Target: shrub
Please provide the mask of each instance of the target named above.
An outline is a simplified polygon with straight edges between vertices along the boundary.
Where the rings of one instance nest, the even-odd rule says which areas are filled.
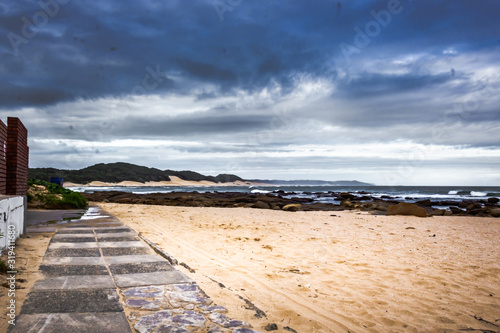
[[[41,193],[36,194],[35,197],[49,206],[56,207],[62,207],[87,208],[87,201],[80,193],[72,191],[56,184],[36,179],[29,179],[28,186],[39,185],[44,186],[48,192],[53,195],[45,195]],[[32,201],[34,197],[30,194],[28,194],[28,201]],[[56,195],[61,195],[62,198],[57,197]]]
[[[74,192],[67,194],[63,194],[63,198],[62,202],[66,204],[74,205],[77,208],[83,208],[87,207],[87,202],[85,198],[79,193],[75,192]]]

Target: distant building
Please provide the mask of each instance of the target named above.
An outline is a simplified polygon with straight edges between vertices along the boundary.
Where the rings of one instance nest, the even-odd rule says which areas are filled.
[[[51,177],[50,179],[50,183],[56,184],[60,186],[63,186],[63,178],[57,177]]]

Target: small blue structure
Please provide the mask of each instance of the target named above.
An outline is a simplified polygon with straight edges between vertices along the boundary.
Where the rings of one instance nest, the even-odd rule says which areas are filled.
[[[60,186],[63,186],[63,178],[57,177],[51,177],[50,179],[50,183],[52,183],[56,184]]]

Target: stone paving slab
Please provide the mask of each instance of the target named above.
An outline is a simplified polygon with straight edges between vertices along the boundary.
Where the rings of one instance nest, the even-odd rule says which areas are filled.
[[[138,332],[142,333],[183,332],[255,333],[247,323],[232,319],[223,314],[228,311],[223,307],[216,305],[198,286],[195,282],[172,266],[167,260],[153,252],[150,244],[140,238],[134,230],[124,225],[113,217],[99,217],[101,209],[91,208],[86,214],[88,219],[84,219],[57,226],[40,268],[45,279],[37,281],[29,294],[22,308],[15,327],[9,328],[10,332],[50,333],[55,332]],[[125,318],[124,307],[133,312],[129,318]]]
[[[52,242],[50,243],[48,248],[49,250],[64,249],[85,249],[98,248],[98,243],[95,241],[91,242]]]
[[[126,248],[103,248],[101,249],[104,256],[120,256],[137,255],[141,255],[150,254],[153,252],[147,247],[130,247]]]
[[[93,231],[85,228],[76,228],[72,229],[57,229],[57,234],[88,234],[92,235],[94,234]]]
[[[75,238],[94,238],[95,240],[95,235],[92,233],[85,234],[81,234],[75,233],[77,234],[69,233],[70,234],[62,233],[57,233],[53,235],[53,239],[62,238],[74,239]]]
[[[70,225],[60,225],[58,230],[59,232],[68,231],[84,231],[88,232],[93,233],[93,228],[89,226],[85,225],[77,225],[74,224]]]
[[[59,242],[63,243],[67,243],[72,242],[70,243],[81,242],[95,242],[97,238],[88,236],[82,237],[81,234],[57,234],[52,238],[51,243],[59,243]]]
[[[149,248],[144,242],[140,241],[130,241],[110,242],[103,242],[99,241],[99,246],[104,249],[105,248],[139,248],[143,247],[145,248]]]
[[[40,314],[29,314],[21,315],[16,322],[15,326],[10,325],[9,333],[59,333],[63,332],[86,333],[115,333],[130,332],[130,328],[124,313],[122,312],[112,312],[110,313],[62,313]]]
[[[94,223],[95,226],[108,226],[123,225],[123,223],[115,219],[103,219],[99,221],[104,221],[102,222]],[[107,220],[109,221],[106,221]]]
[[[128,232],[116,232],[97,234],[96,236],[99,241],[100,241],[103,239],[117,237],[128,237],[135,236],[138,234],[135,232],[132,231]]]
[[[91,257],[45,257],[43,261],[43,265],[106,265],[102,257],[97,258]]]
[[[109,271],[107,270],[106,266],[102,265],[41,265],[39,268],[40,271],[47,276],[60,276],[83,275],[109,275]]]
[[[143,273],[125,274],[120,274],[114,275],[115,282],[117,286],[121,288],[128,287],[142,286],[155,285],[163,285],[185,283],[194,283],[194,281],[189,278],[181,272],[176,270],[160,272]]]
[[[85,289],[111,289],[115,288],[112,278],[108,275],[75,275],[71,276],[51,277],[44,280],[40,280],[35,283],[33,290],[62,290]]]
[[[99,289],[97,290],[71,290],[63,291],[59,290],[41,291],[34,291],[29,294],[21,310],[21,314],[46,313],[68,313],[73,312],[77,313],[98,312],[122,312],[123,308],[120,302],[116,290],[110,289]]]
[[[99,238],[98,241],[99,243],[112,242],[131,242],[140,241],[140,238],[136,236],[126,236],[122,237],[115,237]]]
[[[187,332],[256,333],[249,324],[238,320],[234,320],[225,315],[228,311],[224,307],[217,305],[195,284],[175,284],[164,286],[146,286],[123,289],[121,293],[127,307],[137,311],[142,311],[142,316],[132,320],[135,330],[140,333],[159,332]]]
[[[92,226],[87,224],[88,223],[82,224],[75,224],[71,223],[73,224],[66,226],[63,227],[70,229],[92,229]]]
[[[125,274],[146,273],[168,271],[175,270],[168,262],[150,262],[148,263],[130,263],[114,265],[110,265],[109,268],[113,275],[118,274]]]
[[[53,257],[100,257],[100,253],[98,248],[71,248],[55,249],[51,249],[49,248],[46,253],[45,256],[46,258]]]
[[[57,228],[55,227],[27,227],[26,229],[27,233],[53,233],[57,231]]]
[[[107,233],[127,232],[131,232],[132,230],[131,228],[125,227],[110,227],[108,228],[96,228],[94,229],[96,233],[100,234]]]
[[[161,257],[157,255],[153,255],[149,254],[151,255],[136,255],[120,256],[116,256],[104,257],[104,261],[109,265],[115,264],[136,263],[160,262],[167,262],[166,260]]]

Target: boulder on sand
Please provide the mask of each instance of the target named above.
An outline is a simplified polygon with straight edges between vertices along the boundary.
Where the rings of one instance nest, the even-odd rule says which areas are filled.
[[[282,209],[285,211],[297,211],[301,208],[301,204],[288,204],[290,205],[285,205]]]
[[[386,215],[405,215],[421,217],[427,217],[427,210],[414,204],[408,203],[399,203],[395,205],[392,205],[387,208]]]
[[[490,210],[490,212],[491,216],[496,217],[500,217],[500,208],[494,208]]]
[[[271,207],[266,203],[261,201],[257,201],[253,206],[253,208],[264,209],[270,209]]]

